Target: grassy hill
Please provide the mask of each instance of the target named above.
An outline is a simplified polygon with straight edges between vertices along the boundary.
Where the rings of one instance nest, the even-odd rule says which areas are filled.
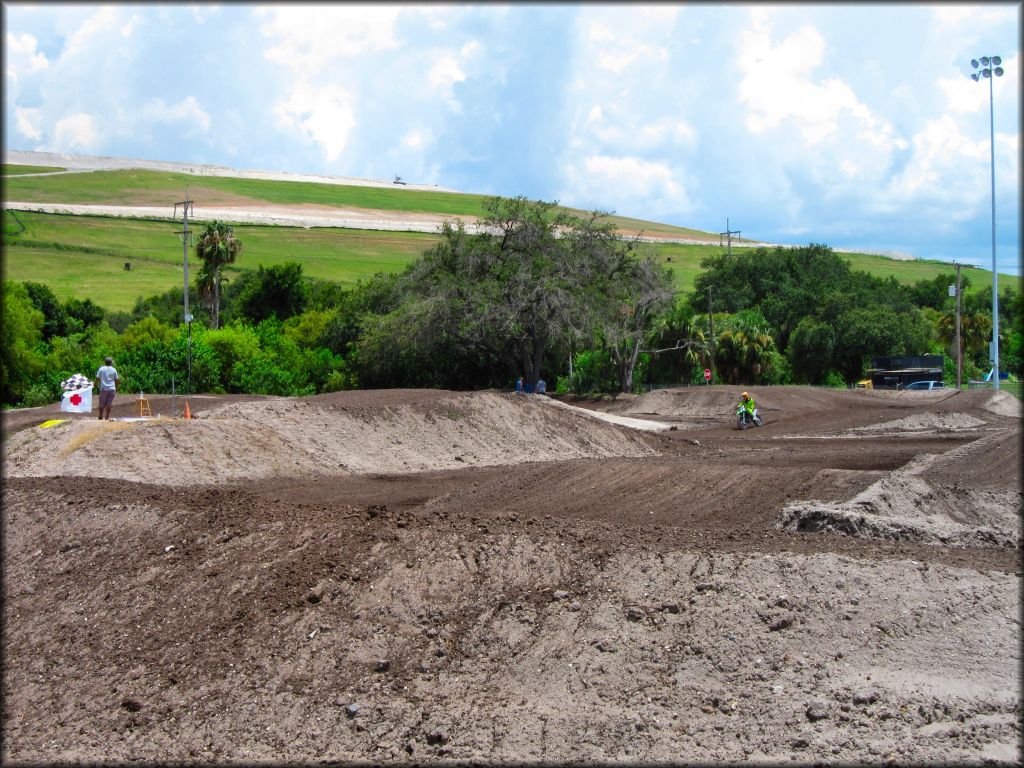
[[[375,187],[309,182],[203,176],[138,169],[85,172],[81,173],[23,177],[11,173],[5,165],[5,199],[23,202],[150,206],[167,206],[170,212],[188,187],[189,198],[198,204],[212,207],[273,205],[316,206],[430,214],[473,219],[484,216],[483,195],[441,191],[427,191],[393,187]],[[609,220],[622,230],[717,241],[718,236],[696,230],[612,215]]]
[[[126,170],[20,177],[30,166],[4,166],[4,199],[31,202],[151,206],[167,206],[167,219],[136,219],[4,211],[4,278],[47,283],[60,299],[89,298],[109,310],[130,310],[138,297],[164,292],[183,283],[183,247],[177,235],[182,223],[171,218],[174,202],[181,199],[187,185],[190,199],[209,207],[277,205],[299,205],[414,212],[471,219],[484,215],[483,196],[449,192],[203,176],[145,170]],[[237,224],[235,230],[245,249],[235,268],[241,270],[293,261],[302,264],[305,275],[350,284],[379,272],[397,272],[438,241],[435,234],[330,228],[309,228]],[[691,289],[703,258],[722,251],[716,234],[622,217],[610,219],[622,231],[704,240],[706,244],[651,244],[649,249],[673,270],[679,290]],[[908,283],[954,272],[952,265],[934,261],[900,261],[863,254],[841,253],[855,268]],[[972,292],[992,283],[990,271],[967,267]],[[189,249],[190,265],[197,266],[193,249]]]

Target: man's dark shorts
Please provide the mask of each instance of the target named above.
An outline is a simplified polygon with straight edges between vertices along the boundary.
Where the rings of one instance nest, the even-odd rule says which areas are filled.
[[[112,406],[116,392],[116,390],[110,389],[105,390],[101,390],[99,398],[99,407],[104,408]]]

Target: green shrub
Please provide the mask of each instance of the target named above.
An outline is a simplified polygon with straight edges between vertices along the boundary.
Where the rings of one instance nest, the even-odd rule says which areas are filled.
[[[604,393],[617,393],[619,389],[616,367],[609,354],[603,350],[588,350],[577,354],[574,359],[574,369],[569,381],[569,390],[577,394]]]
[[[321,388],[321,392],[331,392],[358,389],[358,381],[356,375],[346,368],[332,371]]]
[[[232,383],[233,373],[235,365],[257,357],[261,354],[261,343],[253,327],[241,321],[236,320],[219,329],[206,332],[204,338],[207,344],[215,351],[219,363],[217,378],[219,386],[231,392],[243,392],[244,390],[235,389]]]
[[[21,405],[25,407],[35,407],[47,405],[61,400],[61,393],[59,385],[47,380],[37,380],[25,390]]]
[[[231,377],[231,386],[237,391],[254,394],[286,396],[301,396],[315,393],[315,387],[299,382],[293,373],[279,366],[266,354],[258,357],[236,362],[233,367]]]
[[[846,383],[842,375],[838,372],[834,370],[830,370],[826,376],[824,384],[826,387],[842,389],[846,387]]]

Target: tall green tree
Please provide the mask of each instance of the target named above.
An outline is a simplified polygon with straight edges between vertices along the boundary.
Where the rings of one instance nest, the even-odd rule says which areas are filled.
[[[480,234],[468,234],[462,222],[442,227],[440,243],[425,254],[401,280],[407,296],[401,311],[417,329],[416,340],[420,347],[449,346],[456,355],[489,355],[503,362],[509,376],[522,375],[529,385],[537,381],[546,352],[560,342],[586,335],[599,293],[591,287],[600,271],[594,255],[616,244],[613,234],[594,219],[576,219],[557,213],[555,204],[517,199],[489,198],[484,205],[486,213]]]
[[[861,379],[873,356],[884,356],[919,355],[927,353],[933,330],[919,308],[906,312],[900,312],[888,306],[865,306],[852,309],[840,316],[835,324],[836,336],[833,366],[848,384]]]
[[[20,402],[33,379],[43,371],[43,361],[37,346],[41,342],[45,320],[43,312],[36,309],[24,284],[5,280],[3,288],[2,325],[0,329],[0,395],[4,404],[13,405]]]
[[[286,262],[282,264],[266,267],[259,265],[255,273],[245,273],[243,280],[238,280],[240,289],[236,299],[235,314],[257,324],[272,317],[282,321],[299,314],[305,310],[308,294],[308,287],[302,273],[303,269],[299,262]]]
[[[715,354],[716,369],[719,375],[726,383],[739,384],[767,383],[771,381],[779,356],[765,318],[758,310],[744,310],[733,315],[727,319],[721,332],[716,339]]]
[[[790,338],[788,353],[794,376],[800,383],[823,384],[831,368],[835,352],[836,340],[836,332],[832,324],[820,321],[811,316],[805,316],[797,324]]]
[[[655,333],[655,319],[669,309],[673,297],[672,274],[670,270],[650,257],[638,257],[630,246],[610,248],[607,254],[612,258],[605,264],[606,278],[603,282],[603,301],[596,306],[600,334],[617,371],[619,392],[632,392],[634,388],[634,373],[642,347]]]
[[[241,253],[243,246],[241,241],[235,238],[233,228],[222,222],[214,221],[206,225],[196,246],[196,255],[203,263],[203,268],[200,273],[208,294],[213,293],[209,303],[214,330],[219,328],[220,294],[220,287],[223,280],[222,271],[226,265],[233,264]]]
[[[56,336],[64,336],[68,331],[68,318],[66,310],[50,287],[44,284],[26,281],[24,286],[33,304],[44,316],[44,322],[42,330],[43,340],[47,341]]]
[[[650,368],[652,380],[656,382],[673,383],[684,383],[692,380],[696,371],[710,365],[710,346],[707,342],[706,330],[707,326],[706,318],[694,312],[687,302],[678,300],[673,310],[658,319],[651,345],[656,352],[653,356]]]

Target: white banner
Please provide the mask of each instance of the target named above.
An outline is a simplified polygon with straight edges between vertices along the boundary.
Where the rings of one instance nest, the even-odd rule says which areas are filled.
[[[92,388],[90,387],[63,393],[60,411],[65,412],[88,413],[92,411]]]

